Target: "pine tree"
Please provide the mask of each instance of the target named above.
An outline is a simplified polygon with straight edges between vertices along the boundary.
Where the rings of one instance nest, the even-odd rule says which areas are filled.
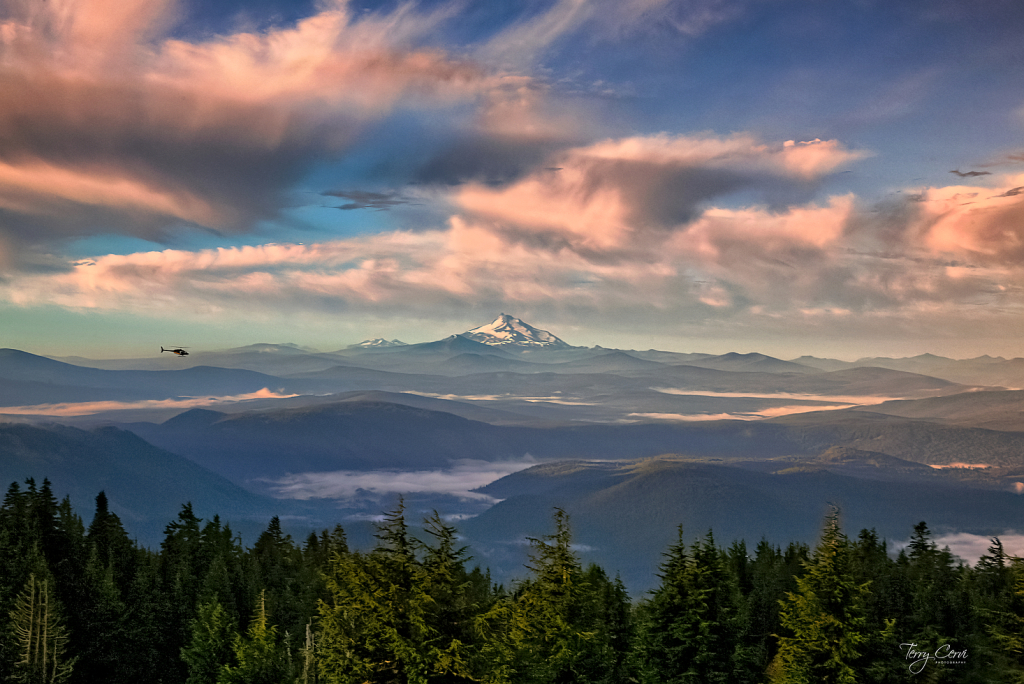
[[[420,543],[410,535],[404,516],[404,505],[400,502],[397,509],[387,514],[377,533],[378,545],[371,553],[334,554],[326,580],[331,599],[320,602],[320,672],[324,682],[407,682],[411,684],[427,684],[432,664],[429,645],[435,636],[428,620],[431,599],[425,590],[423,569],[415,555]]]
[[[732,672],[735,668],[734,653],[737,647],[738,589],[721,550],[716,547],[710,531],[703,542],[697,541],[687,554],[680,527],[678,541],[669,549],[662,567],[662,583],[653,593],[648,609],[640,644],[643,652],[642,681],[654,683],[689,682],[732,682]]]
[[[233,647],[238,636],[234,620],[221,604],[216,599],[199,605],[196,618],[191,622],[191,639],[188,645],[182,649],[181,656],[188,668],[188,678],[185,684],[216,684],[223,668],[235,665],[235,655]]]
[[[264,597],[261,596],[257,611],[252,620],[245,636],[236,636],[234,640],[234,655],[237,665],[222,665],[217,684],[284,684],[290,680],[291,668],[288,656],[283,646],[279,643],[276,626],[269,626]]]
[[[858,584],[854,578],[849,544],[839,527],[838,510],[827,517],[822,537],[805,569],[805,574],[797,579],[797,592],[788,594],[782,605],[780,620],[787,633],[779,637],[779,650],[770,672],[770,679],[777,684],[852,684],[858,681],[858,666],[867,636],[865,632],[865,609],[869,595],[868,583]]]
[[[16,642],[18,657],[12,679],[27,684],[55,684],[69,680],[75,660],[66,656],[68,632],[64,626],[61,608],[56,598],[52,578],[44,569],[38,574],[33,571],[18,597],[10,618]]]

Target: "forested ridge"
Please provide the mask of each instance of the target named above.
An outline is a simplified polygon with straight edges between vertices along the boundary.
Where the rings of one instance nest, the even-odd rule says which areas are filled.
[[[250,549],[220,519],[200,520],[187,503],[167,527],[159,549],[146,549],[131,540],[101,491],[88,527],[66,499],[58,503],[48,483],[11,484],[0,508],[0,680],[21,682],[217,684],[522,682],[527,683],[902,682],[913,676],[929,682],[1024,682],[1024,560],[1008,556],[997,538],[977,564],[968,566],[934,543],[925,522],[915,526],[909,546],[894,557],[871,529],[848,539],[835,512],[827,517],[817,546],[734,543],[720,548],[710,531],[691,542],[680,526],[676,540],[664,553],[656,589],[631,601],[622,583],[595,565],[583,566],[573,549],[568,515],[556,508],[549,535],[529,540],[532,554],[521,579],[508,586],[495,585],[461,545],[456,529],[435,513],[414,532],[401,505],[384,516],[371,551],[350,550],[340,525],[296,543],[274,518]]]

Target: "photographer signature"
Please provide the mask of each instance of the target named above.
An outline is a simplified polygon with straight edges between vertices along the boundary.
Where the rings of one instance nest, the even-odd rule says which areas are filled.
[[[967,650],[956,650],[948,643],[941,646],[930,652],[917,650],[919,644],[913,643],[900,644],[901,649],[906,649],[906,659],[910,661],[909,669],[912,674],[917,674],[924,670],[928,663],[933,661],[941,665],[959,665],[966,664]]]

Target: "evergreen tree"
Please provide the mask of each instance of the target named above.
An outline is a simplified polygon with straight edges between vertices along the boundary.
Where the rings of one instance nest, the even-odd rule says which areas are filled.
[[[555,533],[541,538],[531,538],[530,566],[531,576],[519,586],[513,595],[498,601],[477,621],[487,641],[482,651],[492,664],[484,680],[539,683],[604,681],[611,671],[625,671],[625,654],[614,650],[628,643],[628,623],[621,614],[625,594],[607,586],[607,578],[601,570],[584,572],[572,548],[568,514],[557,508],[554,515]],[[613,615],[619,620],[614,631],[608,629],[605,619]]]
[[[955,677],[958,682],[988,681],[987,664],[993,657],[986,620],[982,616],[977,583],[979,576],[989,575],[986,571],[974,572],[955,557],[948,548],[938,549],[925,522],[921,522],[915,526],[908,548],[897,558],[897,567],[904,575],[910,594],[910,601],[905,615],[898,621],[901,642],[918,644],[918,650],[932,651],[944,645],[955,651],[965,650],[974,655],[954,670],[943,668],[933,673],[940,682]]]
[[[76,604],[77,619],[87,633],[77,640],[79,647],[79,659],[76,669],[76,678],[85,681],[103,681],[108,684],[130,684],[131,679],[125,679],[120,667],[122,663],[131,659],[133,654],[125,652],[125,606],[114,580],[113,565],[102,565],[98,553],[94,546],[85,571],[84,584],[86,591]]]
[[[124,593],[135,574],[135,565],[137,561],[137,551],[134,544],[128,536],[118,516],[109,510],[109,503],[105,493],[101,491],[96,498],[96,507],[93,519],[86,534],[86,540],[95,550],[100,567],[110,567],[113,572],[113,579],[120,593]]]
[[[997,651],[994,668],[1001,676],[1000,681],[1011,682],[1015,684],[1024,684],[1024,560],[1017,558],[1011,560],[1006,567],[1009,572],[1012,584],[1012,594],[1000,605],[989,610],[988,615],[990,622],[988,630],[995,643]]]
[[[173,682],[185,680],[177,680],[163,668],[166,651],[164,644],[166,625],[162,620],[168,612],[165,607],[166,599],[159,580],[159,559],[155,553],[141,550],[136,568],[136,573],[125,595],[122,622],[126,627],[122,632],[123,640],[120,644],[120,652],[126,655],[119,664],[124,680],[130,682]]]
[[[472,603],[469,591],[470,581],[465,570],[466,547],[456,547],[456,530],[442,521],[435,510],[432,516],[425,521],[426,531],[434,540],[434,544],[426,546],[422,565],[423,591],[429,599],[426,620],[431,632],[428,657],[432,662],[429,678],[434,682],[440,678],[447,682],[474,681],[473,670],[480,665],[473,662],[477,652],[472,624],[473,617],[482,607]]]
[[[715,545],[710,531],[703,542],[697,541],[687,554],[680,527],[677,541],[668,551],[661,573],[662,583],[652,594],[640,640],[642,656],[641,681],[653,683],[700,682],[721,682],[732,681],[737,643],[738,589],[722,552]]]
[[[188,645],[182,649],[181,656],[188,668],[188,678],[185,684],[216,684],[223,668],[236,665],[234,648],[238,635],[234,619],[216,599],[199,605],[196,617],[191,624],[191,639]]]
[[[852,559],[848,541],[839,526],[837,510],[827,517],[822,537],[805,569],[805,574],[797,579],[797,592],[788,594],[779,616],[786,634],[779,637],[779,650],[770,672],[770,679],[779,684],[852,684],[858,681],[858,669],[867,636],[865,632],[866,616],[865,611],[869,596],[868,584],[857,584],[853,574]]]
[[[601,567],[591,563],[584,572],[583,579],[585,607],[583,611],[584,619],[591,624],[594,637],[585,644],[586,652],[581,659],[587,670],[580,669],[581,681],[589,681],[601,684],[618,684],[622,682],[636,681],[636,669],[630,651],[633,640],[634,623],[630,598],[620,578],[610,579]]]
[[[284,684],[291,681],[291,664],[286,650],[279,642],[276,626],[269,625],[264,599],[261,595],[258,609],[252,620],[244,638],[240,634],[234,638],[234,655],[237,665],[225,664],[221,668],[217,684]]]
[[[45,569],[41,568],[38,573],[33,571],[19,595],[10,616],[18,657],[12,677],[14,681],[29,684],[55,684],[69,680],[75,660],[66,656],[69,634],[63,623],[62,610],[54,589],[54,581]]]
[[[321,643],[320,673],[324,682],[407,682],[411,684],[426,684],[432,669],[431,648],[435,633],[428,620],[431,599],[425,590],[423,569],[415,554],[419,544],[409,533],[404,516],[404,505],[400,502],[397,509],[387,514],[377,533],[378,546],[368,554],[335,554],[327,578],[330,600],[320,603]]]
[[[582,602],[582,569],[578,559],[571,549],[571,534],[568,515],[563,509],[556,509],[554,516],[555,532],[542,538],[530,538],[531,550],[529,568],[533,575],[518,592],[514,603],[518,626],[523,632],[517,660],[517,668],[526,682],[550,682],[573,681],[584,641],[592,636],[580,622]]]
[[[904,574],[899,572],[896,562],[889,556],[886,542],[879,539],[874,529],[861,531],[856,541],[850,544],[855,581],[860,584],[870,583],[870,591],[865,604],[865,618],[863,652],[863,674],[865,680],[878,684],[895,684],[905,681],[908,674],[906,652],[899,644],[904,640],[896,637],[902,629],[900,622],[907,612],[912,592]]]

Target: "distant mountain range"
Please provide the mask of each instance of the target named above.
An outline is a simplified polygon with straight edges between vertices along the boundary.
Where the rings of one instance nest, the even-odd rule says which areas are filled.
[[[394,492],[405,492],[414,515],[436,508],[455,518],[480,561],[507,575],[522,566],[523,536],[545,534],[552,506],[562,506],[576,517],[581,552],[637,584],[650,576],[677,523],[695,536],[712,527],[719,539],[813,539],[828,501],[842,505],[849,526],[876,526],[883,535],[905,537],[920,518],[936,528],[994,535],[1018,527],[1024,491],[1024,390],[1006,389],[1024,385],[1024,360],[983,357],[962,361],[933,356],[851,362],[808,357],[788,361],[756,353],[709,354],[577,347],[505,313],[491,323],[440,340],[413,344],[379,338],[327,353],[291,345],[261,344],[210,352],[194,345],[188,357],[107,360],[51,359],[10,348],[0,352],[0,478],[48,477],[87,513],[100,488],[133,532],[152,544],[183,502],[191,500],[202,516],[216,513],[253,529],[277,513],[299,532],[343,522],[357,539],[371,540],[368,520],[393,502]],[[282,484],[302,480],[349,482],[336,496],[322,489],[300,501],[272,497],[298,496]],[[467,494],[466,472],[485,473],[491,484]],[[956,463],[988,467],[948,468]]]
[[[1024,433],[949,426],[862,411],[818,412],[765,421],[664,422],[551,426],[494,425],[444,412],[389,402],[351,400],[298,408],[225,414],[203,409],[194,409],[161,424],[137,423],[123,426],[163,449],[186,456],[205,467],[262,494],[274,492],[272,483],[291,473],[391,469],[418,470],[444,468],[461,459],[504,461],[532,457],[545,460],[574,459],[629,459],[671,454],[698,457],[765,459],[786,456],[813,456],[836,446],[866,450],[910,462],[938,465],[966,462],[1005,467],[1024,467]]]
[[[382,338],[375,338],[366,340],[355,345],[351,345],[348,349],[359,348],[381,348],[390,347],[407,346],[405,343],[397,339],[389,340]]]
[[[586,562],[597,562],[623,579],[634,594],[652,586],[660,557],[680,523],[688,540],[712,530],[720,544],[745,538],[750,548],[762,538],[781,544],[794,540],[812,543],[830,503],[839,506],[848,532],[871,527],[888,539],[907,539],[914,524],[923,519],[939,534],[956,531],[984,535],[1000,535],[1024,513],[1024,500],[1011,485],[1024,480],[1024,466],[1008,467],[985,472],[933,468],[878,452],[834,447],[818,453],[808,444],[803,455],[767,457],[744,449],[744,458],[667,456],[638,460],[574,460],[545,463],[502,478],[478,490],[478,494],[500,502],[456,524],[478,562],[490,566],[498,582],[519,576],[525,559],[524,537],[547,534],[554,506],[570,512],[578,550]],[[0,426],[0,476],[6,482],[49,476],[59,496],[70,495],[88,522],[95,493],[103,489],[132,534],[148,545],[159,544],[163,529],[187,500],[202,518],[218,514],[251,542],[273,514],[279,515],[298,536],[342,521],[355,544],[372,544],[368,522],[333,501],[281,501],[251,493],[194,462],[148,444],[131,433],[109,427],[85,431],[70,427]],[[452,501],[412,496],[406,499],[411,522],[431,508],[445,509]],[[173,422],[186,431],[193,424],[209,425],[219,418],[194,411]],[[764,432],[746,436],[748,443],[763,441]],[[374,500],[377,512],[394,501]],[[870,441],[885,443],[869,435],[860,435]]]

